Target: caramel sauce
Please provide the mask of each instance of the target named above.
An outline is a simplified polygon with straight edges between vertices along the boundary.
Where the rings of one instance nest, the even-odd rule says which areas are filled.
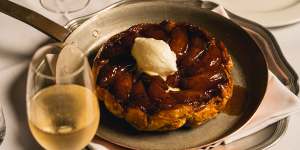
[[[95,61],[108,63],[101,65],[97,78],[97,85],[109,91],[124,108],[133,107],[139,107],[144,111],[151,114],[163,109],[167,109],[173,107],[177,104],[204,105],[214,96],[221,96],[220,92],[222,85],[228,84],[228,79],[225,72],[228,61],[226,48],[220,44],[205,31],[198,27],[189,24],[181,23],[176,23],[172,21],[164,21],[159,24],[142,24],[136,25],[114,36],[104,44],[101,54],[96,57]],[[177,56],[177,66],[179,71],[172,75],[167,77],[167,81],[163,81],[159,76],[150,76],[146,74],[138,72],[135,60],[131,57],[131,48],[136,37],[141,37],[154,38],[158,40],[163,40],[169,44],[171,49]],[[176,92],[166,92],[169,86],[182,89]]]
[[[224,112],[225,113],[229,115],[234,115],[236,116],[241,114],[245,105],[245,104],[247,97],[247,92],[246,88],[236,85],[234,85],[233,90],[233,94],[231,98],[227,103],[225,109],[223,110]]]

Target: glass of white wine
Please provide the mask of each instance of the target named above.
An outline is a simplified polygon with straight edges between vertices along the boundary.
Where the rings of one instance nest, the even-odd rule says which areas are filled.
[[[97,130],[100,116],[99,107],[95,91],[93,76],[92,77],[91,69],[86,56],[77,48],[73,46],[69,47],[68,50],[61,50],[62,46],[59,44],[52,44],[40,48],[34,55],[30,64],[27,82],[27,111],[29,126],[34,137],[43,148],[51,150],[79,150],[84,148],[91,141]]]

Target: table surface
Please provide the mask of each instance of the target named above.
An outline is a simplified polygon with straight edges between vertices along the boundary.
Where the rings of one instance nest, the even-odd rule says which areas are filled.
[[[6,135],[2,145],[1,144],[0,149],[10,149],[14,150],[33,149],[41,149],[31,135],[27,125],[26,114],[26,104],[25,100],[26,96],[26,78],[28,63],[33,53],[37,48],[46,43],[49,39],[46,35],[21,22],[0,13],[0,21],[1,19],[0,29],[0,102],[3,108],[5,116],[7,128]],[[292,25],[278,28],[268,29],[273,33],[279,44],[285,57],[298,74],[300,75],[300,52],[299,48],[300,40],[300,23]],[[300,130],[300,112],[291,116],[288,128],[286,134],[282,137],[280,141],[271,148],[273,150],[286,150],[284,149],[294,150],[298,149]],[[22,0],[21,2],[17,0],[11,0],[31,9],[35,10],[54,21],[62,25],[63,25],[69,21],[67,19],[59,14],[49,12],[41,7],[38,0]],[[117,0],[104,0],[100,1],[92,0],[86,9],[70,15],[69,18],[74,18],[94,12],[116,1]]]

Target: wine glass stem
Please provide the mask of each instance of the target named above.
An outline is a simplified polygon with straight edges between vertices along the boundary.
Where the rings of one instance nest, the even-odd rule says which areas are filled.
[[[67,9],[65,8],[64,7],[63,2],[65,1],[63,0],[55,0],[56,3],[60,12],[62,12],[62,16],[67,20],[65,21],[70,21],[71,19],[72,18],[68,15],[68,11],[64,11]]]

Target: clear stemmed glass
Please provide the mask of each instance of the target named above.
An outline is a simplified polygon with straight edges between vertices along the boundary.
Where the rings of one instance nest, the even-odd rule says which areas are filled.
[[[90,0],[40,0],[41,5],[46,9],[53,12],[58,13],[71,13],[76,12],[83,9],[89,4]]]
[[[61,150],[78,150],[84,148],[92,139],[96,132],[99,122],[100,115],[98,102],[95,92],[94,82],[90,67],[86,57],[79,49],[72,47],[70,54],[67,53],[72,60],[76,60],[76,65],[70,66],[73,68],[65,68],[65,64],[59,63],[61,60],[59,53],[64,51],[58,43],[41,47],[34,55],[30,64],[27,82],[27,112],[30,129],[33,135],[40,145],[46,149]],[[64,69],[68,71],[62,73]],[[71,54],[75,52],[76,56]],[[64,60],[61,62],[68,61],[69,60]]]

